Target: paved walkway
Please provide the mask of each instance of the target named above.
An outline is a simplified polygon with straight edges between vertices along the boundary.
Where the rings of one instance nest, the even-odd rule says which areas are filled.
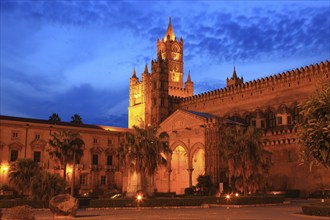
[[[87,219],[91,220],[96,219],[114,219],[118,220],[135,219],[149,220],[156,219],[164,220],[167,219],[184,220],[188,219],[197,220],[207,219],[212,220],[286,220],[306,220],[311,219],[330,220],[330,217],[319,217],[302,215],[301,209],[301,205],[305,201],[296,201],[288,204],[272,206],[242,207],[228,207],[224,206],[198,207],[156,208],[121,208],[117,209],[113,208],[109,209],[88,210],[84,209],[78,210],[77,215],[75,219]],[[36,210],[35,213],[36,219],[54,219],[54,217],[49,210]],[[9,210],[3,210],[4,214],[3,219],[6,219]]]

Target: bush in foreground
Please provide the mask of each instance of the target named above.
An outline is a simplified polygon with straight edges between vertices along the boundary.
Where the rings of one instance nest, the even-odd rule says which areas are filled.
[[[14,207],[12,208],[9,213],[10,219],[14,219],[19,220],[19,219],[26,220],[35,220],[34,214],[31,207],[26,205],[22,205],[24,206],[20,206]]]
[[[321,216],[330,216],[330,200],[328,200],[322,203],[318,203],[310,204],[302,206],[302,210],[304,214],[308,215]]]

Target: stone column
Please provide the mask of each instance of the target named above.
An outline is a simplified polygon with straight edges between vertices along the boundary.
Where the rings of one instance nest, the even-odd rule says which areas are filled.
[[[192,173],[194,169],[192,168],[188,168],[190,169],[187,169],[189,176],[189,186],[191,189],[192,185]]]
[[[171,167],[172,153],[168,153],[166,156],[167,158],[167,173],[168,187],[168,191],[170,194],[171,190],[171,174],[172,170]]]
[[[170,179],[172,170],[170,168],[168,171],[167,169],[167,173],[168,185],[168,193],[172,192],[171,191],[171,177]]]

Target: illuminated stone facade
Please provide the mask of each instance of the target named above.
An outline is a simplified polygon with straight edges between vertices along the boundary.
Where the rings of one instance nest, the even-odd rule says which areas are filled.
[[[164,39],[157,41],[157,49],[158,59],[152,62],[152,73],[143,72],[141,82],[137,79],[135,70],[131,78],[129,116],[129,127],[136,125],[143,127],[149,125],[160,125],[161,131],[167,132],[170,136],[170,144],[173,154],[169,161],[166,171],[161,171],[163,176],[170,180],[167,189],[181,194],[185,188],[194,185],[197,176],[203,173],[210,174],[214,183],[223,183],[225,187],[230,184],[226,174],[227,170],[224,162],[220,160],[218,148],[218,136],[221,131],[221,122],[225,119],[247,123],[260,129],[263,135],[263,142],[265,147],[272,152],[272,161],[271,178],[274,189],[300,189],[303,193],[322,188],[330,188],[330,178],[327,171],[321,167],[316,168],[310,173],[307,165],[299,165],[299,147],[294,126],[301,118],[298,105],[308,98],[324,81],[329,80],[329,62],[327,61],[274,75],[248,82],[244,82],[243,78],[237,77],[235,68],[231,78],[227,79],[227,87],[193,96],[193,84],[189,75],[184,88],[182,83],[183,69],[183,40],[177,41],[170,21]],[[141,93],[144,101],[137,103],[133,101],[136,88],[142,86]]]
[[[81,193],[95,191],[104,191],[116,188],[121,190],[123,186],[123,179],[126,174],[122,175],[123,171],[118,167],[118,163],[116,155],[116,151],[119,145],[120,138],[123,138],[124,134],[128,129],[104,126],[86,125],[75,125],[70,123],[60,122],[55,124],[45,120],[30,119],[4,116],[0,116],[0,184],[8,183],[8,173],[10,164],[21,158],[29,158],[39,163],[41,168],[51,173],[63,174],[63,167],[50,158],[47,151],[49,147],[49,141],[52,133],[62,130],[69,130],[75,132],[79,132],[85,143],[84,154],[79,164],[76,165],[75,179],[76,187]],[[67,167],[67,181],[70,183],[72,176],[72,163]]]
[[[142,80],[140,81],[134,68],[132,76],[130,79],[130,92],[128,114],[128,127],[131,128],[135,125],[142,127],[158,124],[164,120],[169,115],[171,107],[170,104],[170,96],[185,97],[189,97],[193,95],[194,91],[194,87],[189,74],[185,83],[183,83],[184,74],[183,65],[183,42],[182,38],[178,41],[174,34],[173,28],[170,20],[166,33],[163,39],[157,41],[157,54],[158,60],[151,60],[151,72],[150,74],[147,65],[142,75]]]

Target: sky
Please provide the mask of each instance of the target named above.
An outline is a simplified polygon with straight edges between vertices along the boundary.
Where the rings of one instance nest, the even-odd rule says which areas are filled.
[[[129,80],[135,67],[139,78],[147,63],[150,71],[150,61],[156,58],[156,40],[164,37],[170,15],[176,37],[184,39],[184,76],[186,80],[188,70],[195,85],[195,94],[224,87],[226,78],[231,76],[235,65],[237,74],[248,81],[321,62],[330,59],[330,5],[329,1],[196,1],[151,1],[54,0],[50,1],[36,0],[32,1],[22,0],[1,0],[0,53],[0,115],[34,118],[47,120],[52,113],[58,113],[63,121],[70,121],[72,115],[78,114],[83,118],[83,123],[127,127],[127,115],[129,91]]]

